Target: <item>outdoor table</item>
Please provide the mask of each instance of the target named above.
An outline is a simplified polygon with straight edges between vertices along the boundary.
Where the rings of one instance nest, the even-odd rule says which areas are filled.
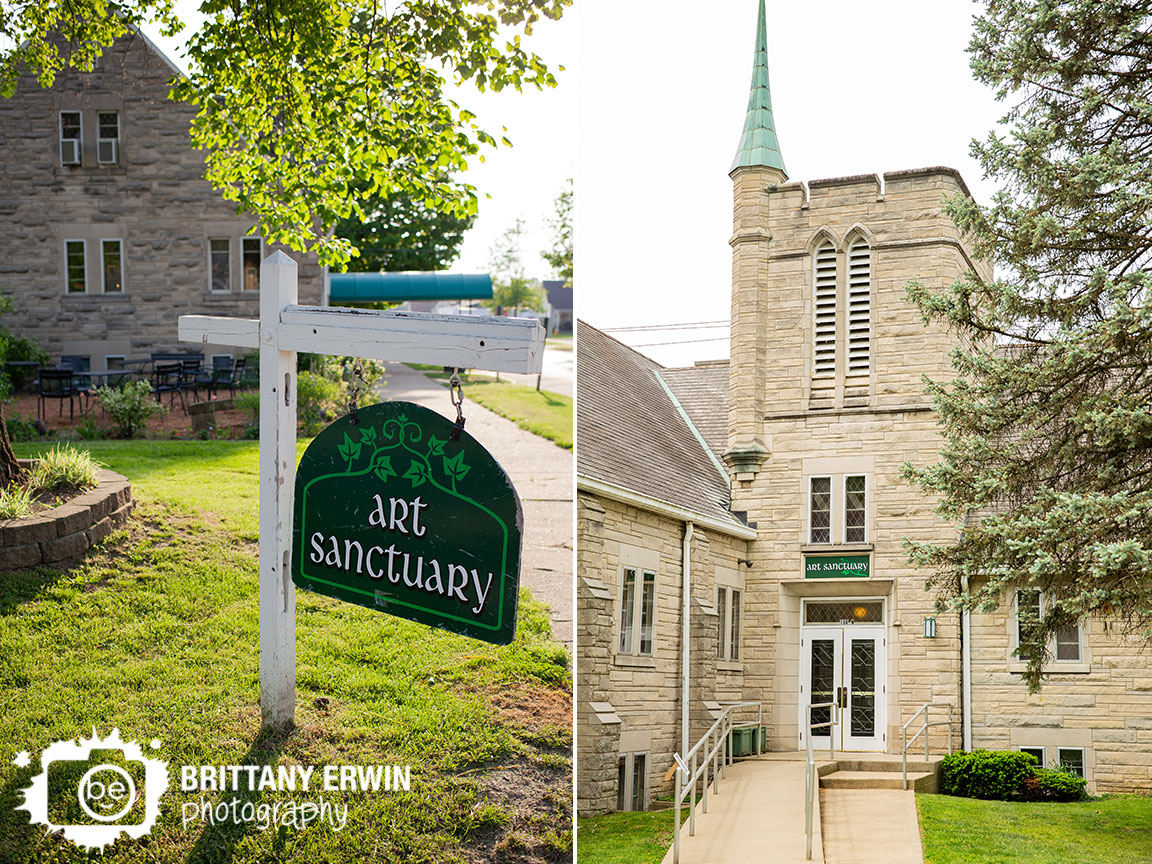
[[[36,374],[44,365],[37,361],[5,361],[5,366],[9,367],[13,367],[12,376],[15,379],[23,379],[23,383],[29,387],[35,380]]]

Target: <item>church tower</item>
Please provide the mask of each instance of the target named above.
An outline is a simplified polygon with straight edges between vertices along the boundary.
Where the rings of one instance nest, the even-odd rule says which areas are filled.
[[[730,173],[734,189],[734,226],[730,243],[733,253],[732,327],[729,398],[729,445],[725,459],[734,475],[752,477],[768,454],[764,433],[765,367],[768,347],[766,282],[770,236],[767,230],[770,189],[788,180],[775,129],[769,83],[765,2],[760,0],[759,6],[752,78],[744,127]]]

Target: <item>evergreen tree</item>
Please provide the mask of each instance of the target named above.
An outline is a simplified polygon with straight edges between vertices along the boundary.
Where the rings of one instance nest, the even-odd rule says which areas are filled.
[[[1055,632],[1093,615],[1152,639],[1152,275],[1152,2],[987,0],[969,48],[974,75],[1012,105],[1004,121],[1011,129],[971,145],[986,174],[1004,183],[989,207],[962,197],[949,202],[948,213],[998,271],[990,282],[969,274],[941,294],[913,284],[908,292],[928,319],[946,323],[962,338],[954,357],[955,380],[931,383],[945,439],[940,462],[925,468],[904,467],[907,475],[940,500],[939,515],[962,524],[954,545],[909,543],[913,561],[933,569],[932,584],[951,606],[987,611],[1003,603],[1015,613],[1015,591],[1042,591],[1041,619],[1026,622],[1019,655],[1028,657],[1027,684],[1036,690]]]

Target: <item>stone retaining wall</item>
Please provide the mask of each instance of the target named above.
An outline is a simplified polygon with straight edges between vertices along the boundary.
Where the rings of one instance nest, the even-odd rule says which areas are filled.
[[[98,473],[99,486],[59,506],[31,517],[0,521],[0,571],[25,569],[41,564],[59,566],[76,560],[87,550],[126,522],[134,506],[130,484],[126,478],[112,471],[101,469]],[[21,466],[30,467],[30,460],[20,460]]]

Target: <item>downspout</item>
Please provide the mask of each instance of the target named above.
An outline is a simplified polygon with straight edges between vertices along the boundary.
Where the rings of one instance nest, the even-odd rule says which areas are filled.
[[[682,597],[683,601],[681,649],[682,659],[682,743],[680,753],[686,755],[690,747],[689,707],[690,695],[690,610],[691,594],[690,587],[691,565],[691,544],[694,534],[694,524],[689,520],[685,525],[682,554]]]
[[[961,611],[962,688],[962,746],[965,751],[972,751],[971,668],[971,638],[970,611],[967,607]],[[967,594],[969,586],[967,576],[963,576],[962,581],[963,594]]]

